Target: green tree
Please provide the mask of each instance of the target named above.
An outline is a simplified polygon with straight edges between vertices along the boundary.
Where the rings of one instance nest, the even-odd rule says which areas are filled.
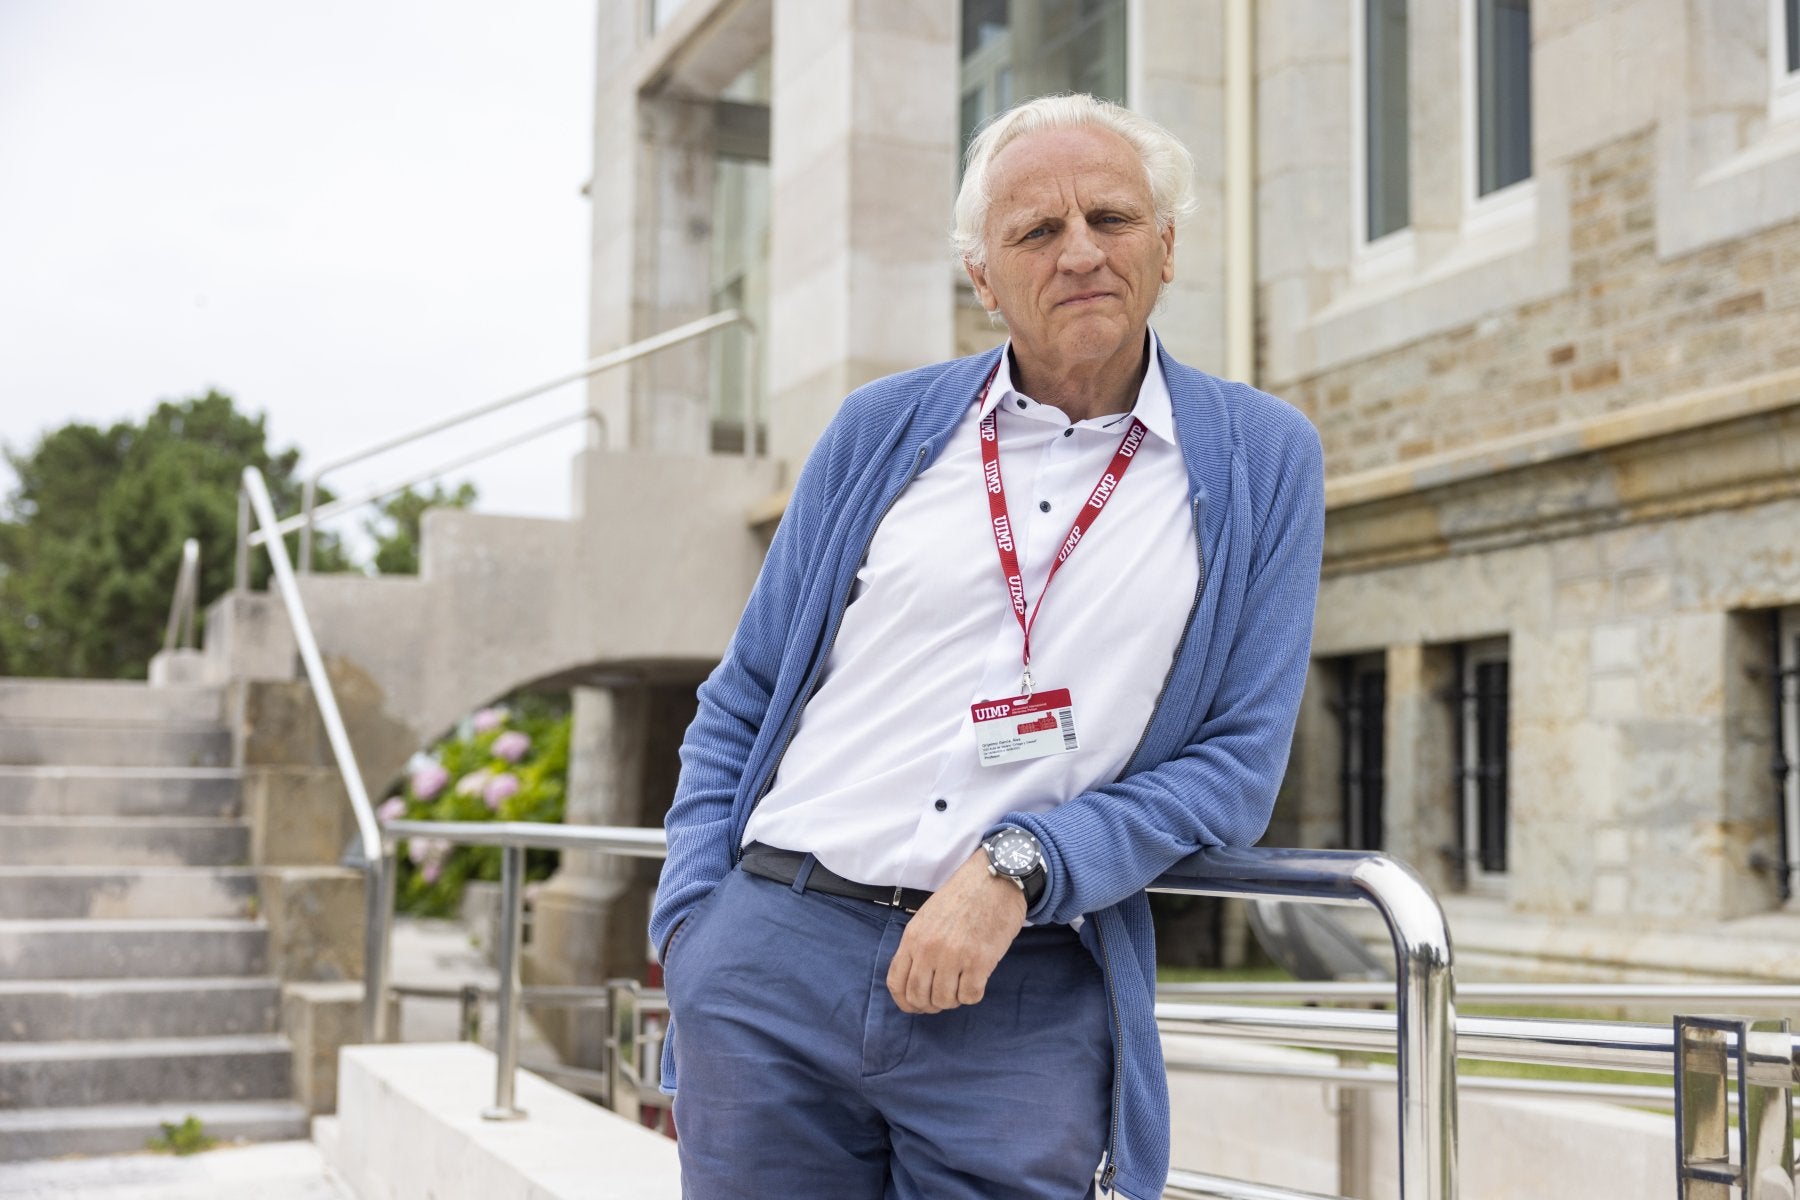
[[[290,514],[299,508],[298,449],[270,452],[263,417],[241,414],[228,396],[211,390],[202,396],[160,404],[143,423],[120,422],[106,429],[78,422],[50,431],[28,452],[4,451],[19,483],[0,506],[0,675],[141,678],[160,643],[185,538],[197,538],[201,548],[201,607],[231,587],[235,549],[237,498],[242,467],[255,464],[266,476],[278,514]],[[347,564],[335,539],[323,537],[314,546],[318,570],[344,569]],[[259,551],[252,556],[253,585],[263,586],[269,572],[267,556]]]
[[[374,568],[381,575],[418,574],[421,523],[425,510],[435,507],[468,508],[476,501],[477,491],[472,483],[464,481],[451,492],[434,482],[429,493],[416,492],[410,487],[380,503],[378,516],[364,522],[364,532],[375,541]]]

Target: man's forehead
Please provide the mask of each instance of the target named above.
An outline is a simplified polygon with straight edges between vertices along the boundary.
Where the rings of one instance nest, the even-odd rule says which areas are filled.
[[[1013,140],[997,154],[990,169],[989,193],[992,204],[1010,208],[1052,203],[1061,208],[1071,197],[1086,205],[1100,200],[1149,202],[1149,184],[1142,165],[1130,143],[1110,130],[1085,127],[1039,131]]]

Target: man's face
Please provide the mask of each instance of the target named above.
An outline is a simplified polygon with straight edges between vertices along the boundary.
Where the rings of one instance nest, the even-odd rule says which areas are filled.
[[[1108,129],[1086,127],[1036,132],[1011,141],[992,161],[989,177],[990,201],[985,228],[986,266],[965,264],[983,306],[1002,313],[1017,349],[1032,363],[1058,367],[1101,361],[1139,346],[1161,285],[1172,281],[1174,229],[1159,230],[1145,170],[1128,141]]]

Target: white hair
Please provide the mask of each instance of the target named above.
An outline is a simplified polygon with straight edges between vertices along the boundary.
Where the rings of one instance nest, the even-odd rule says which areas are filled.
[[[954,208],[953,248],[962,260],[977,266],[985,265],[985,226],[990,200],[988,179],[994,158],[1009,144],[1021,136],[1047,130],[1092,127],[1110,130],[1130,143],[1144,168],[1160,233],[1194,210],[1194,161],[1187,147],[1160,125],[1115,103],[1078,92],[1041,97],[1021,104],[987,121],[968,148],[963,180]]]

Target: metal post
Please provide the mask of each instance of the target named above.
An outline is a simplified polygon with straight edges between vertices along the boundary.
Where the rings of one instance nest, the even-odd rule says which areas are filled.
[[[306,478],[303,485],[302,508],[303,523],[300,532],[298,560],[298,572],[303,573],[311,573],[314,532],[314,512],[319,476],[317,471]]]
[[[397,869],[396,857],[392,847],[383,843],[380,858],[364,863],[366,920],[365,941],[365,991],[363,1013],[364,1040],[369,1043],[385,1043],[393,1033],[388,1026],[388,994],[391,939]]]
[[[241,594],[249,590],[249,559],[250,501],[248,494],[240,487],[238,499],[236,549],[234,568],[234,590]]]
[[[515,1105],[515,1086],[517,1073],[523,878],[525,870],[525,849],[521,846],[508,845],[502,849],[502,885],[500,930],[498,1020],[496,1048],[497,1070],[495,1105],[483,1111],[483,1117],[490,1120],[508,1120],[522,1118],[527,1114]]]

